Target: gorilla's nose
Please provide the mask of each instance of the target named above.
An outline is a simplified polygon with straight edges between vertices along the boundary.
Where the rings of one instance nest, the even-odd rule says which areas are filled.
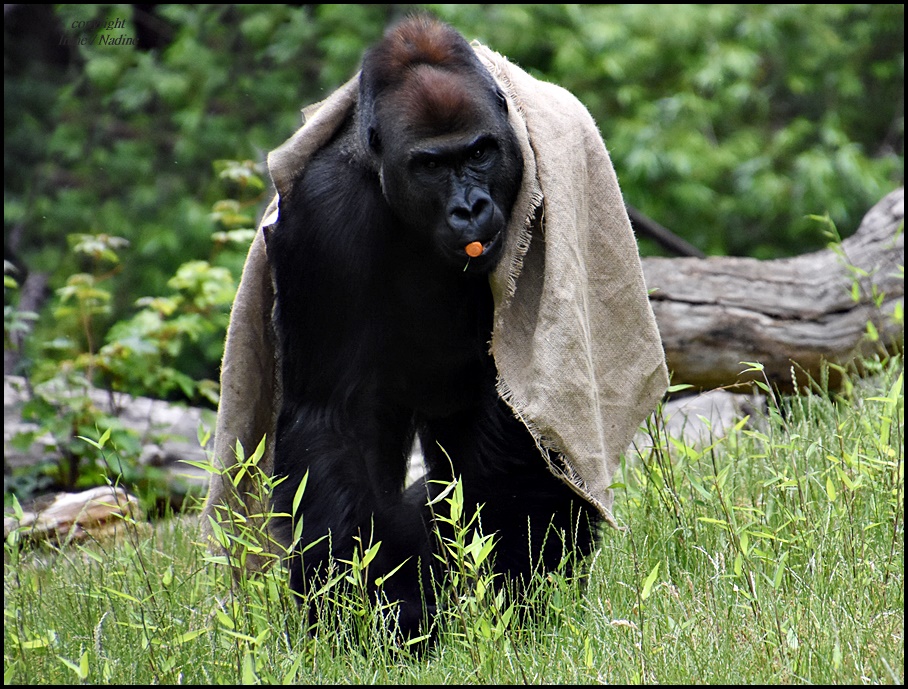
[[[484,190],[472,189],[463,198],[452,200],[447,209],[449,226],[456,231],[463,234],[471,234],[482,233],[484,226],[491,220],[493,213],[493,203],[491,198]]]

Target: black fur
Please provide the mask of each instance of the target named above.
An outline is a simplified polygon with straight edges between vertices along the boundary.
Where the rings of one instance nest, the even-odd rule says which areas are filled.
[[[279,222],[266,238],[276,289],[275,323],[282,357],[283,402],[277,426],[274,474],[288,478],[274,491],[275,510],[290,513],[297,487],[308,470],[309,476],[301,507],[302,548],[331,532],[330,536],[291,561],[291,587],[300,594],[325,571],[330,557],[349,561],[358,535],[364,544],[383,541],[369,572],[371,581],[408,561],[383,587],[388,599],[401,601],[399,625],[406,635],[418,633],[425,616],[436,609],[431,582],[437,545],[426,494],[439,488],[421,482],[404,491],[408,455],[417,435],[424,450],[429,480],[461,477],[468,510],[480,505],[483,532],[497,534],[496,570],[524,582],[539,563],[543,570],[558,566],[563,545],[555,534],[542,543],[550,525],[569,536],[568,550],[585,556],[592,550],[598,518],[594,510],[549,471],[530,434],[495,393],[496,367],[488,351],[494,310],[487,276],[500,258],[503,235],[521,180],[523,164],[501,94],[464,40],[450,28],[420,19],[403,26],[453,58],[433,65],[406,56],[423,71],[424,83],[412,84],[414,69],[389,70],[412,40],[393,32],[365,58],[359,111],[308,164],[288,197],[280,200]],[[427,111],[423,97],[436,79],[447,79],[450,88]],[[464,252],[465,244],[480,240],[486,251],[472,260]],[[283,519],[277,531],[288,544],[293,530],[291,519]]]

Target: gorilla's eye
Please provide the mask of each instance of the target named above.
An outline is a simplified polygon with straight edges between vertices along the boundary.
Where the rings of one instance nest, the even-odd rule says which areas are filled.
[[[437,170],[440,166],[440,161],[436,155],[428,153],[419,153],[413,157],[411,164],[414,169],[418,169],[432,171]]]
[[[471,144],[467,151],[467,155],[469,159],[475,162],[482,162],[488,159],[490,152],[496,150],[497,146],[495,140],[487,136],[485,136]]]

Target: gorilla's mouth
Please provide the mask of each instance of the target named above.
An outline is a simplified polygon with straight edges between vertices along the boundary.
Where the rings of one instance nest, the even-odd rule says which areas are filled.
[[[474,240],[463,247],[464,253],[471,258],[477,258],[486,254],[500,243],[502,232],[500,229],[489,239],[485,241]]]
[[[465,245],[458,252],[461,261],[466,258],[465,270],[489,270],[496,264],[500,254],[500,250],[502,243],[502,231],[499,231],[489,239],[483,242],[476,240]]]

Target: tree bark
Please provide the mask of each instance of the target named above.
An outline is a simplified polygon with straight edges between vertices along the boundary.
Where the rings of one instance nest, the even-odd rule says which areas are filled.
[[[904,339],[902,313],[904,297],[904,188],[889,193],[867,213],[855,235],[828,249],[792,258],[767,261],[733,257],[643,259],[643,269],[674,384],[683,383],[706,389],[755,379],[763,374],[742,373],[747,366],[741,362],[759,362],[770,381],[784,389],[808,384],[808,376],[819,381],[823,361],[843,366],[863,356],[903,349]],[[841,379],[833,366],[830,370],[830,386],[837,386]],[[868,335],[868,322],[878,332],[877,341]]]

